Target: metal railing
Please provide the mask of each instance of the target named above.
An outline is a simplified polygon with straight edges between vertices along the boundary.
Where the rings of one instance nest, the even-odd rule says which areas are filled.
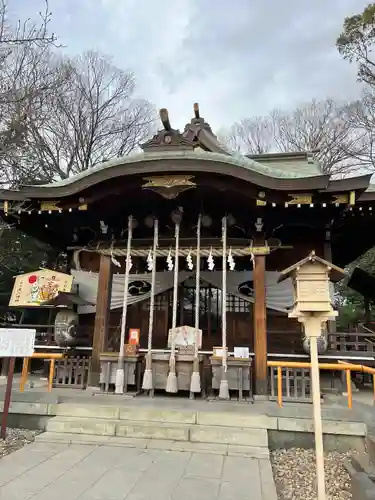
[[[54,377],[55,371],[55,364],[56,360],[60,360],[64,358],[65,354],[61,353],[51,353],[39,352],[34,354],[30,357],[24,358],[23,363],[21,375],[20,386],[20,392],[24,392],[26,383],[28,378],[30,363],[31,359],[40,359],[49,360],[50,362],[48,378],[48,392],[52,391]]]
[[[326,363],[319,363],[319,370],[345,371],[346,385],[347,389],[348,407],[351,409],[353,405],[352,384],[352,372],[360,372],[372,375],[373,381],[373,398],[375,402],[375,368],[339,361],[338,364]],[[311,369],[311,363],[303,362],[292,362],[272,361],[268,361],[267,366],[269,367],[277,369],[277,402],[280,408],[283,406],[283,369]]]

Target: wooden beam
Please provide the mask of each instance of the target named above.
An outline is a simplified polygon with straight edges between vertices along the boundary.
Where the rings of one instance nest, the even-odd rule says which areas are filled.
[[[94,328],[91,367],[89,378],[89,387],[98,386],[100,374],[100,353],[106,350],[108,338],[108,330],[110,310],[110,306],[112,287],[112,277],[111,260],[110,256],[100,255],[100,264],[98,282],[97,301]]]
[[[255,394],[259,396],[268,396],[268,379],[267,356],[267,340],[266,317],[266,292],[265,281],[266,259],[266,255],[262,254],[254,255],[254,270],[253,274],[254,292],[254,351],[255,355],[254,368]],[[259,245],[262,243],[259,241]]]

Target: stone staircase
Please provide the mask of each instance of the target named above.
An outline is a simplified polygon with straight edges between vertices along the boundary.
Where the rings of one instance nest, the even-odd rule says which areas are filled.
[[[41,440],[57,438],[71,440],[76,436],[79,441],[89,441],[90,436],[96,436],[96,440],[115,444],[118,439],[124,442],[132,440],[149,440],[161,442],[169,442],[173,449],[184,447],[189,443],[198,443],[207,448],[213,445],[220,445],[229,454],[243,454],[257,458],[264,458],[269,456],[267,427],[268,423],[266,415],[256,415],[209,411],[202,412],[140,408],[87,405],[78,407],[75,405],[60,403],[53,410],[54,416],[47,421],[45,426],[46,434],[39,436]]]

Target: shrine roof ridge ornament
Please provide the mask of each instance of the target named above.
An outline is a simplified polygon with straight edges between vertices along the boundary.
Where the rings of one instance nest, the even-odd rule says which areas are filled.
[[[148,141],[139,145],[145,153],[156,151],[169,151],[170,149],[193,150],[195,146],[194,141],[187,138],[182,135],[179,130],[173,129],[170,122],[168,111],[166,108],[162,108],[159,112],[160,117],[163,127],[163,129],[158,132]]]

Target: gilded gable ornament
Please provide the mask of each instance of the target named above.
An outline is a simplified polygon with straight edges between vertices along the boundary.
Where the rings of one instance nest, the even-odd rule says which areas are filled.
[[[171,200],[177,198],[181,193],[185,191],[196,187],[196,183],[190,181],[195,177],[190,175],[175,175],[171,176],[157,176],[144,178],[145,181],[148,181],[141,187],[144,189],[152,190],[166,199]]]

